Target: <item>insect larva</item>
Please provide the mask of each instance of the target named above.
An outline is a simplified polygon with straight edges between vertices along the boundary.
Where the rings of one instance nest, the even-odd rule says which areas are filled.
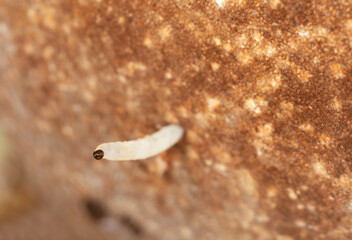
[[[177,125],[169,125],[150,135],[140,139],[136,140],[120,142],[116,142],[104,143],[98,146],[94,152],[93,157],[98,160],[103,158],[109,160],[115,161],[128,160],[132,160],[145,159],[156,155],[168,149],[178,142],[182,137],[184,132],[183,128]]]

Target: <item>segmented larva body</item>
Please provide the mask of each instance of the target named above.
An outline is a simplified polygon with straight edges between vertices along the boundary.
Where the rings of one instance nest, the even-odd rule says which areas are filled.
[[[178,142],[182,137],[184,132],[183,128],[177,125],[170,125],[160,129],[160,130],[151,135],[145,137],[141,139],[129,141],[104,143],[97,147],[93,154],[94,158],[98,160],[102,159],[102,158],[113,161],[134,160],[145,159],[157,155],[162,152],[168,149]]]

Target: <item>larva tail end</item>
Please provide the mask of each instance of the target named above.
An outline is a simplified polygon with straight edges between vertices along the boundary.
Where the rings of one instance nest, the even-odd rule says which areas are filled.
[[[93,152],[93,157],[97,160],[101,160],[104,156],[104,151],[100,150],[95,150],[97,151]]]

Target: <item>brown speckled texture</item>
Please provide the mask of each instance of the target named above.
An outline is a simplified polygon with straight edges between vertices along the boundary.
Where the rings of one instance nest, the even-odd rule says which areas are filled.
[[[15,173],[16,184],[9,183],[12,174],[1,174],[0,194],[12,192],[0,205],[0,235],[5,239],[170,239],[352,239],[352,3],[348,1],[229,0],[205,1],[79,0],[23,1],[3,0],[0,4],[0,126],[11,145],[7,155],[1,157],[1,167],[13,162],[21,167],[21,174]],[[139,138],[169,123],[177,123],[184,127],[187,135],[179,144],[160,156],[143,161],[121,162],[95,161],[91,153],[99,143]],[[19,184],[20,190],[10,190]],[[18,204],[10,208],[11,201]]]

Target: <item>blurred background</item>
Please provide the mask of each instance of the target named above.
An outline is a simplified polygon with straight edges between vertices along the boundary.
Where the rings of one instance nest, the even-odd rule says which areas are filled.
[[[224,0],[195,1],[191,0],[164,1],[156,0],[0,0],[0,240],[124,239],[269,239],[285,240],[298,239],[352,239],[352,69],[352,3],[348,1]],[[96,161],[91,155],[98,144],[105,142],[130,140],[140,138],[172,123],[181,125],[185,130],[185,137],[170,150],[148,160],[127,162]]]

